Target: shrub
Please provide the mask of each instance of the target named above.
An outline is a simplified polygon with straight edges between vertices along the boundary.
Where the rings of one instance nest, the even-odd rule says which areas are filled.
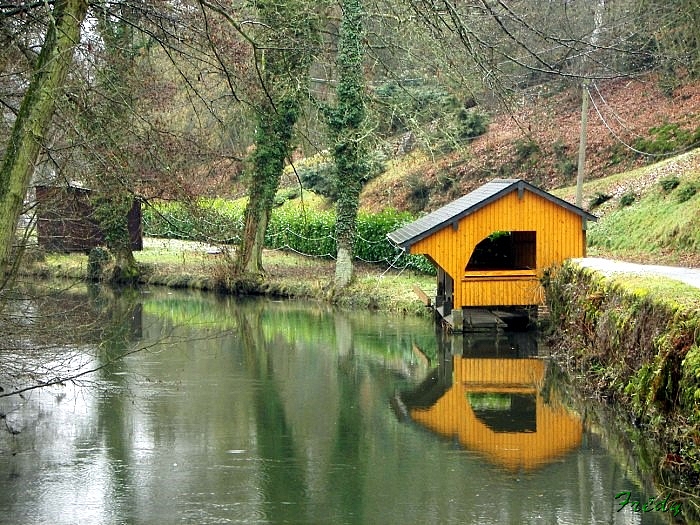
[[[568,149],[566,144],[561,137],[558,137],[552,145],[552,149],[556,159],[561,161],[566,160],[567,156],[567,151]]]
[[[618,142],[615,142],[613,145],[606,148],[608,157],[607,164],[609,166],[616,166],[621,164],[631,158],[631,150],[624,146]]]
[[[303,187],[329,199],[334,201],[338,198],[336,185],[335,166],[332,157],[325,155],[315,155],[298,163],[295,168]],[[369,170],[361,182],[363,185],[385,171],[386,155],[380,150],[375,150],[368,154],[367,161],[369,165]]]
[[[334,179],[334,165],[330,157],[320,156],[317,155],[296,166],[296,170],[303,187],[330,199],[334,201],[337,197],[337,191]]]
[[[634,144],[634,148],[648,154],[662,154],[675,152],[679,152],[687,148],[697,144],[700,139],[700,125],[693,132],[682,128],[676,123],[667,123],[649,129],[649,137],[637,139]]]
[[[244,211],[242,203],[222,199],[203,201],[199,206],[186,206],[180,203],[168,202],[153,203],[143,210],[144,234],[148,236],[227,243],[239,243]],[[265,246],[269,248],[290,250],[310,256],[331,257],[336,253],[335,232],[335,212],[331,210],[304,209],[293,200],[284,205],[273,209],[265,239]],[[388,241],[386,234],[413,220],[414,215],[389,209],[377,214],[358,213],[355,252],[357,258],[367,262],[406,268],[424,273],[435,274],[435,269],[425,257],[404,253]]]
[[[427,182],[421,174],[417,173],[413,173],[405,180],[409,188],[408,197],[411,204],[411,210],[415,212],[423,210],[429,201],[431,189]]]
[[[487,130],[488,122],[487,115],[476,109],[474,100],[470,98],[464,99],[450,89],[437,83],[411,80],[385,82],[374,90],[374,113],[377,117],[376,134],[386,137],[410,131],[417,132],[426,143],[443,151],[450,151],[465,141],[483,134]]]
[[[265,244],[268,248],[283,249],[290,249],[311,256],[329,257],[335,254],[336,246],[334,237],[335,215],[333,211],[312,210],[304,209],[299,206],[286,206],[273,210],[265,239]]]
[[[448,114],[454,114],[455,109],[459,107],[459,100],[445,88],[439,85],[427,82],[405,81],[390,81],[376,88],[375,93],[377,104],[376,110],[378,114],[380,124],[377,130],[379,134],[391,135],[408,131],[416,124],[425,125]]]
[[[687,201],[693,197],[697,192],[697,186],[694,182],[688,181],[682,184],[676,191],[677,201],[678,203],[682,203]]]
[[[623,195],[620,199],[620,205],[621,207],[625,207],[629,206],[634,203],[636,199],[636,195],[632,192],[628,192]]]
[[[148,236],[157,237],[216,242],[237,242],[243,223],[243,206],[223,199],[203,199],[199,203],[186,205],[178,202],[165,202],[151,203],[143,209],[143,216],[144,234]]]
[[[577,163],[569,159],[560,161],[557,165],[559,170],[566,178],[571,177],[577,170]]]
[[[462,108],[457,114],[458,126],[458,135],[461,140],[465,140],[477,137],[484,134],[488,128],[488,117],[482,113],[478,112],[473,109]]]
[[[611,199],[610,195],[599,192],[596,192],[589,202],[589,209],[593,209],[597,207]]]
[[[390,232],[414,220],[414,216],[407,212],[401,212],[391,209],[387,209],[377,214],[359,213],[357,220],[357,235],[355,247],[355,256],[364,261],[374,263],[389,264],[399,267],[404,267],[424,273],[435,274],[435,268],[424,256],[411,255],[401,251],[387,240],[386,235]]]
[[[669,176],[663,178],[659,180],[659,183],[665,193],[668,193],[675,189],[680,183],[680,180],[675,176]]]
[[[529,159],[534,156],[540,152],[540,148],[538,144],[532,139],[526,140],[517,140],[515,144],[515,149],[517,157],[520,161],[524,161]]]
[[[294,186],[287,188],[279,189],[276,193],[274,200],[275,207],[281,206],[289,200],[296,199],[300,194],[300,190],[298,186]]]

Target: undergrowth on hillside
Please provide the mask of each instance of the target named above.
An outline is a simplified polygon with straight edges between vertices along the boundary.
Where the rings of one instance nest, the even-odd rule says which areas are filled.
[[[596,224],[591,225],[588,234],[589,246],[611,250],[634,250],[642,253],[653,254],[665,251],[700,252],[700,194],[696,191],[700,184],[700,177],[679,181],[669,178],[664,179],[655,187],[639,198],[625,201],[626,206],[610,212]]]
[[[678,152],[695,147],[700,143],[700,125],[693,130],[684,129],[679,123],[666,123],[661,125],[650,128],[647,137],[641,137],[636,140],[634,144],[634,148],[645,153],[654,155]]]

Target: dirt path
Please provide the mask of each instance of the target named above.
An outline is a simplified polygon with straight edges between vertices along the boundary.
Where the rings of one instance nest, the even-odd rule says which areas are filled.
[[[693,269],[681,267],[642,264],[619,261],[601,258],[590,257],[584,258],[572,259],[579,265],[599,271],[607,275],[618,273],[630,273],[642,275],[656,275],[678,280],[695,287],[700,288],[700,269]]]

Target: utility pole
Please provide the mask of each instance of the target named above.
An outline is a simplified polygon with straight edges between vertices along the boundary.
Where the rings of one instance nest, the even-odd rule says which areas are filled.
[[[587,140],[587,130],[588,110],[589,94],[588,87],[590,81],[586,74],[584,65],[584,78],[582,86],[582,100],[581,121],[578,163],[576,193],[576,206],[582,207],[583,182],[585,170],[585,164]],[[603,16],[605,5],[605,0],[598,0],[594,13],[594,28],[590,38],[591,52],[594,52],[603,23]]]
[[[588,104],[589,98],[588,87],[589,81],[588,79],[584,79],[582,87],[582,102],[581,117],[580,136],[578,160],[576,195],[576,206],[581,207],[582,205],[582,189],[585,170],[585,166],[587,139]]]

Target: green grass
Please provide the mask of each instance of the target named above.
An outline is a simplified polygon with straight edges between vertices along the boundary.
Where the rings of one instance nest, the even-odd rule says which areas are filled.
[[[349,288],[335,295],[331,294],[335,262],[331,259],[304,256],[279,250],[265,250],[263,263],[267,273],[266,283],[262,289],[271,295],[312,299],[330,302],[338,306],[351,309],[374,309],[383,311],[425,315],[427,310],[413,292],[413,284],[417,285],[430,294],[435,290],[435,277],[407,270],[399,272],[382,265],[357,264],[355,280]],[[209,290],[217,288],[217,279],[229,271],[226,265],[230,262],[222,254],[209,254],[200,244],[193,242],[146,239],[144,249],[133,254],[144,270],[143,281],[148,284],[185,288]],[[66,254],[47,254],[24,269],[25,273],[47,277],[58,277],[82,280],[86,276],[87,256],[80,253]]]
[[[620,173],[585,183],[583,189],[584,208],[593,199],[600,195],[608,195],[612,197],[591,211],[600,217],[597,222],[589,224],[587,238],[592,254],[600,254],[610,257],[631,258],[650,258],[665,262],[673,261],[672,255],[687,254],[695,257],[700,251],[700,168],[700,147],[685,154],[627,172]],[[552,193],[570,202],[574,202],[575,186],[554,190]],[[670,177],[676,177],[680,184],[669,191],[664,191],[661,181]],[[683,189],[693,185],[699,189],[697,193],[683,201]],[[634,202],[627,206],[620,205],[624,196],[635,194]]]
[[[674,310],[697,311],[700,315],[700,289],[676,280],[655,275],[618,274],[611,278],[615,285],[638,296],[652,296],[655,302],[668,305]]]
[[[596,193],[613,194],[621,187],[632,187],[637,186],[645,180],[650,178],[659,179],[672,175],[683,177],[697,175],[697,169],[686,170],[684,166],[698,164],[700,157],[700,147],[686,153],[628,171],[614,174],[596,179],[584,181],[583,190],[583,202],[587,203]],[[553,194],[570,202],[574,201],[576,190],[576,186],[569,186],[551,191]]]
[[[700,194],[695,195],[686,201],[681,203],[676,195],[678,188],[667,194],[663,192],[659,186],[655,186],[639,199],[629,206],[612,211],[590,227],[588,234],[589,245],[615,251],[624,250],[633,250],[653,254],[671,250],[694,252],[700,252]],[[700,176],[693,179],[700,185]]]
[[[61,278],[82,279],[86,276],[88,259],[87,255],[78,253],[68,254],[56,254],[50,253],[45,256],[45,261],[34,264],[39,264],[45,269],[47,273],[54,277]]]

